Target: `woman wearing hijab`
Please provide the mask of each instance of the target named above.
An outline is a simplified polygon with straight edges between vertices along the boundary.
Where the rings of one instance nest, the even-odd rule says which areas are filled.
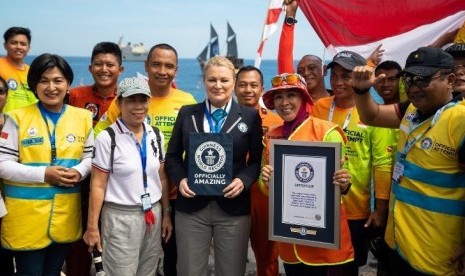
[[[305,81],[300,75],[283,73],[272,78],[272,88],[264,94],[263,99],[265,105],[268,109],[275,110],[283,120],[284,124],[267,132],[264,138],[265,147],[263,151],[263,162],[262,174],[259,183],[263,192],[268,193],[268,183],[273,173],[273,167],[269,165],[270,139],[281,139],[293,141],[313,141],[336,142],[343,144],[342,156],[344,153],[345,136],[341,128],[335,124],[315,118],[309,112],[312,108],[312,101],[306,87]],[[345,211],[341,202],[340,219],[341,235],[340,249],[327,249],[282,242],[279,242],[279,254],[284,263],[286,275],[348,275],[345,269],[348,263],[352,262],[354,257]],[[346,169],[340,169],[334,173],[334,184],[340,186],[342,193],[347,192],[350,187],[350,176]]]

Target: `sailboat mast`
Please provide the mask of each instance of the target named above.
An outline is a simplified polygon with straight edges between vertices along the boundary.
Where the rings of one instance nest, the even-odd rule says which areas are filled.
[[[237,57],[238,55],[237,43],[236,39],[236,35],[234,31],[230,25],[228,21],[227,23],[227,52],[226,56],[232,56]]]
[[[211,58],[215,56],[219,55],[220,51],[219,50],[219,44],[218,35],[211,23],[210,25],[210,34],[211,32],[210,41],[210,55],[209,57]]]

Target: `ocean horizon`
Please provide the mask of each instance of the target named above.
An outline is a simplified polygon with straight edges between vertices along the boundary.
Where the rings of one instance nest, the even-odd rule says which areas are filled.
[[[179,58],[179,68],[175,77],[175,81],[179,89],[191,93],[198,102],[205,100],[205,93],[202,75],[197,59],[191,58]],[[73,69],[74,76],[74,80],[71,87],[86,85],[90,85],[94,83],[92,76],[89,71],[88,68],[90,64],[90,57],[84,57],[64,56],[64,57]],[[261,71],[264,76],[264,81],[265,91],[271,88],[271,78],[277,74],[277,60],[262,60],[260,68]],[[127,62],[123,62],[124,70],[119,79],[120,80],[127,77],[135,77],[141,74],[145,76],[144,62]],[[244,59],[244,65],[254,65],[254,59]],[[325,83],[328,90],[330,87],[329,74],[325,75]],[[30,65],[35,56],[27,56],[24,61]],[[372,94],[376,101],[381,101],[380,97],[372,89]],[[298,60],[294,61],[294,66],[297,66]],[[330,63],[326,60],[326,64]]]
[[[205,100],[205,93],[202,75],[197,59],[185,58],[179,58],[179,68],[175,77],[175,81],[179,89],[191,93],[199,102]],[[84,57],[64,56],[64,57],[73,69],[74,76],[74,80],[71,86],[73,87],[93,84],[93,79],[88,69],[90,62],[90,57]],[[262,60],[260,69],[264,76],[265,89],[271,88],[271,78],[277,74],[277,64],[276,60]],[[127,77],[135,77],[139,74],[146,75],[144,67],[144,62],[129,62],[123,62],[124,70],[119,79],[120,80]],[[254,65],[254,60],[250,59],[244,59],[244,65]],[[27,56],[25,60],[27,64],[31,63],[35,56]]]

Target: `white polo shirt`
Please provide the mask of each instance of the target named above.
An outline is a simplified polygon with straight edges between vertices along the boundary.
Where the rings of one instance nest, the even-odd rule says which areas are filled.
[[[147,190],[144,191],[142,163],[138,143],[133,133],[127,129],[119,117],[110,127],[114,129],[116,146],[114,152],[113,173],[110,172],[110,165],[111,139],[108,131],[103,131],[96,137],[94,156],[92,160],[92,166],[101,171],[109,173],[108,183],[106,189],[104,201],[125,205],[142,205],[141,196],[147,192],[150,194],[151,202],[155,203],[161,199],[162,189],[159,173],[160,166],[159,155],[161,150],[164,156],[166,155],[163,151],[164,139],[162,132],[160,132],[161,140],[161,149],[158,147],[156,135],[151,126],[144,122],[146,134],[146,140],[147,158],[146,163],[147,185]],[[157,150],[155,155],[152,145],[152,141]]]

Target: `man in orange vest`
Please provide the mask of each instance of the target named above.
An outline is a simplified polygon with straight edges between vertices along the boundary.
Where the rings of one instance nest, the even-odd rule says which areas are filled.
[[[278,275],[279,271],[278,258],[278,250],[275,242],[268,240],[268,198],[260,190],[256,182],[251,187],[251,230],[250,235],[251,245],[255,255],[257,268],[257,276],[269,276]],[[259,111],[262,121],[263,135],[271,128],[282,124],[282,119],[275,113],[260,105],[259,101],[264,91],[263,76],[261,72],[258,68],[251,66],[245,66],[240,68],[236,75],[235,94],[239,104],[255,108]]]

